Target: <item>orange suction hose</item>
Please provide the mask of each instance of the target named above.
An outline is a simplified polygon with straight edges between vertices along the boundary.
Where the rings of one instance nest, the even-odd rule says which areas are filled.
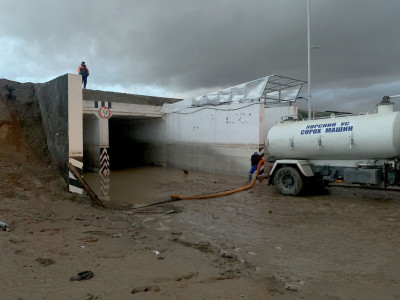
[[[262,159],[259,163],[256,172],[256,176],[254,176],[250,184],[247,185],[239,188],[227,191],[210,194],[196,195],[187,196],[171,195],[171,199],[180,200],[202,199],[206,199],[220,197],[232,194],[246,190],[252,188],[256,181],[260,170],[261,166],[265,163],[266,159]]]

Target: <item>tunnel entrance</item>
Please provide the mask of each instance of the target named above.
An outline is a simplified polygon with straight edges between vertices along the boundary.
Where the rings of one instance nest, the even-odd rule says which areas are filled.
[[[113,170],[130,168],[142,166],[161,166],[165,165],[163,158],[163,144],[158,140],[156,143],[156,139],[153,135],[155,131],[151,129],[158,125],[159,133],[163,131],[160,122],[163,122],[161,118],[153,118],[140,116],[134,117],[131,116],[127,117],[119,116],[117,117],[112,117],[109,121],[109,141],[110,145],[109,150],[110,162],[110,169]]]
[[[84,104],[85,112],[83,118],[83,144],[85,176],[91,178],[96,178],[99,194],[101,199],[110,200],[110,181],[111,171],[126,169],[130,169],[143,166],[165,166],[165,157],[163,149],[164,140],[159,139],[163,136],[162,132],[166,132],[163,114],[154,111],[154,106],[139,107],[132,104],[107,102],[101,103],[98,101],[86,101]],[[111,113],[107,115],[102,114],[103,110],[107,110]]]

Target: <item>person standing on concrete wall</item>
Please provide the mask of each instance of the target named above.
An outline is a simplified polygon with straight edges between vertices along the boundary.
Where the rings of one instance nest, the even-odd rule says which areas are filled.
[[[85,64],[84,60],[78,68],[78,72],[82,77],[82,81],[84,89],[86,89],[87,82],[87,78],[89,75],[89,70]]]
[[[251,157],[251,169],[249,173],[249,175],[248,182],[250,183],[252,179],[253,174],[257,169],[259,163],[262,159],[261,155],[259,153],[255,152]]]

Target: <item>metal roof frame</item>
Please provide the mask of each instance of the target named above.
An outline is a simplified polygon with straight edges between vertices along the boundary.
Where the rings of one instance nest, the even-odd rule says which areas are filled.
[[[296,101],[302,87],[307,81],[300,80],[282,76],[276,75],[271,75],[269,77],[262,96],[261,99],[263,99],[265,103],[274,103],[291,102]],[[294,96],[287,98],[282,99],[282,91],[288,90],[293,89],[294,93],[290,94]],[[271,94],[277,94],[279,97],[271,97]]]
[[[193,107],[197,107],[211,105],[218,105],[230,103],[242,103],[255,102],[267,104],[275,104],[293,102],[297,99],[303,84],[308,83],[305,81],[277,75],[268,76],[244,83],[228,88],[197,97],[183,100],[172,104],[164,104],[162,111],[167,113],[179,111],[186,108]]]
[[[243,103],[248,102],[262,102],[266,104],[269,103],[282,103],[296,101],[297,98],[303,84],[308,83],[305,81],[291,78],[277,75],[271,75],[266,77],[265,77],[211,93],[193,98],[192,101],[192,106],[215,105],[219,105],[224,103],[235,102]]]

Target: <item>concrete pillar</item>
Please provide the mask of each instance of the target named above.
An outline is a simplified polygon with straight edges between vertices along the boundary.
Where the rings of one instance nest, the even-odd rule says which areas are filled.
[[[82,97],[81,76],[72,74],[68,74],[68,143],[69,147],[68,151],[69,155],[69,161],[79,172],[82,176],[83,170],[83,122]],[[72,192],[82,194],[83,190],[80,184],[71,172],[69,172],[69,191]]]
[[[260,104],[259,111],[259,153],[262,157],[263,160],[265,157],[265,153],[264,149],[265,145],[265,137],[266,135],[264,123],[265,121],[265,113],[264,104]],[[259,175],[264,174],[264,165],[263,165],[260,170]]]
[[[101,181],[101,198],[105,200],[110,200],[109,192],[110,186],[110,164],[108,152],[109,146],[109,119],[104,118],[99,115],[100,152],[100,168],[99,173]]]

